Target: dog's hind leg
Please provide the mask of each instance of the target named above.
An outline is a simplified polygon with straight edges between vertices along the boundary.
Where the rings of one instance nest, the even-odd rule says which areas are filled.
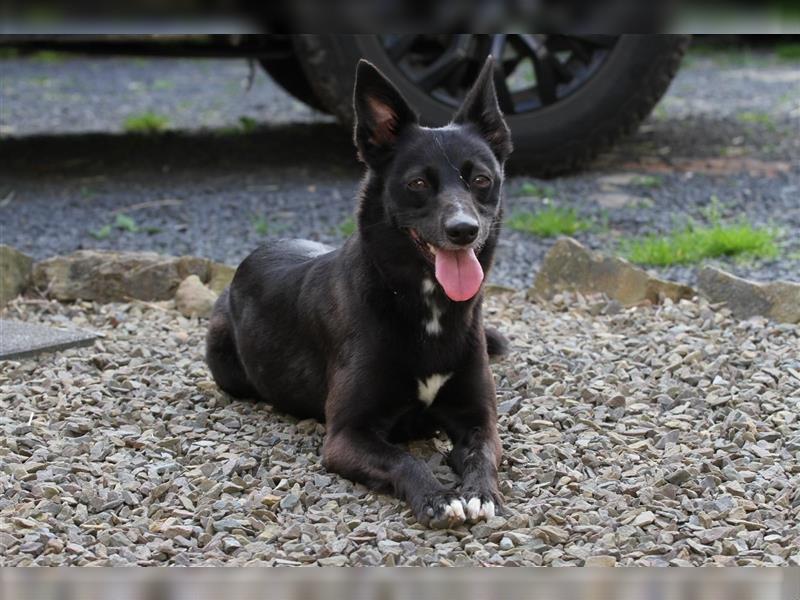
[[[228,298],[229,290],[226,288],[216,302],[210,320],[208,332],[206,339],[206,361],[216,382],[221,389],[236,398],[258,398],[257,393],[249,382],[239,359],[229,315]]]
[[[485,333],[487,352],[490,358],[497,358],[508,354],[509,350],[509,343],[506,337],[501,334],[498,330],[490,327],[485,327]]]

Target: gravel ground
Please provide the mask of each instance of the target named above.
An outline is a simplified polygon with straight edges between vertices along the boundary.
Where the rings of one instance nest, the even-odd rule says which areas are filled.
[[[0,215],[3,241],[40,258],[81,248],[147,249],[176,254],[197,254],[235,264],[267,236],[297,236],[335,244],[343,240],[341,225],[352,211],[360,171],[346,130],[289,97],[261,72],[248,93],[240,85],[249,72],[245,61],[84,58],[50,62],[27,58],[0,60],[3,75],[0,96],[0,165]],[[517,174],[508,181],[508,212],[551,204],[573,207],[596,224],[592,230],[575,236],[589,246],[615,252],[621,239],[668,229],[691,218],[703,222],[714,195],[726,220],[745,218],[757,225],[777,226],[782,230],[780,259],[765,261],[721,261],[725,268],[754,279],[800,278],[800,65],[763,53],[730,52],[691,53],[666,97],[640,131],[583,173],[546,182]],[[492,280],[520,288],[528,285],[551,240],[507,230],[500,249]],[[147,111],[166,115],[174,131],[150,138],[121,132],[124,118]],[[676,267],[660,270],[669,278],[693,282],[694,268]],[[103,234],[122,212],[135,220],[136,232],[115,228]],[[631,175],[656,175],[656,184],[642,185]],[[242,116],[260,123],[255,129],[241,127]]]
[[[319,464],[324,426],[273,413],[267,405],[229,400],[216,389],[201,358],[206,322],[182,318],[170,302],[98,305],[84,302],[66,305],[40,300],[14,301],[5,315],[37,323],[90,327],[106,336],[92,348],[73,349],[47,358],[0,363],[0,565],[190,565],[194,564],[447,565],[800,565],[800,328],[754,319],[740,323],[703,302],[627,309],[592,298],[558,297],[548,304],[529,303],[519,294],[491,297],[487,317],[512,338],[512,355],[494,366],[505,457],[500,474],[508,514],[468,528],[438,531],[418,526],[402,503],[325,472]],[[454,481],[442,455],[448,444],[439,439],[417,445],[443,482]]]

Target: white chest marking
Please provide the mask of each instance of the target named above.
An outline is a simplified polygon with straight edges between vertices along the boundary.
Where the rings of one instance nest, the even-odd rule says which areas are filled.
[[[418,383],[418,396],[419,400],[429,407],[433,402],[442,386],[447,382],[452,375],[452,373],[447,373],[445,374],[434,374],[428,377],[425,381],[419,380]]]
[[[442,329],[440,321],[441,311],[435,302],[433,294],[435,287],[434,281],[427,278],[423,280],[422,287],[423,294],[425,298],[425,302],[430,311],[430,318],[424,322],[425,331],[430,335],[437,335],[441,333]]]
[[[433,335],[437,335],[441,333],[442,329],[440,321],[439,322],[440,313],[439,309],[435,305],[431,307],[431,318],[425,322],[425,329],[428,334]]]

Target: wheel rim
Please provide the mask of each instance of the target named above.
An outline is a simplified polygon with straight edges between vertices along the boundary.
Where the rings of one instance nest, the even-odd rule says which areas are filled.
[[[619,37],[605,35],[489,34],[460,34],[456,35],[380,35],[380,42],[388,58],[411,84],[427,95],[448,106],[455,107],[460,104],[474,80],[486,57],[491,53],[497,62],[495,81],[499,104],[505,115],[517,115],[533,112],[552,105],[566,98],[589,81],[610,55]]]

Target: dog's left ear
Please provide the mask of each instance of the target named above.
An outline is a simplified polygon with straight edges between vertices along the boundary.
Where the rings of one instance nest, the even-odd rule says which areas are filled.
[[[475,125],[498,159],[502,163],[506,160],[513,149],[510,132],[498,104],[494,83],[494,57],[488,56],[476,80],[453,119],[453,123],[465,125],[470,124]]]
[[[405,128],[418,122],[417,117],[395,86],[371,63],[363,59],[358,62],[354,92],[354,101],[355,124],[354,139],[361,161],[371,165],[380,163],[391,155],[398,137]]]

